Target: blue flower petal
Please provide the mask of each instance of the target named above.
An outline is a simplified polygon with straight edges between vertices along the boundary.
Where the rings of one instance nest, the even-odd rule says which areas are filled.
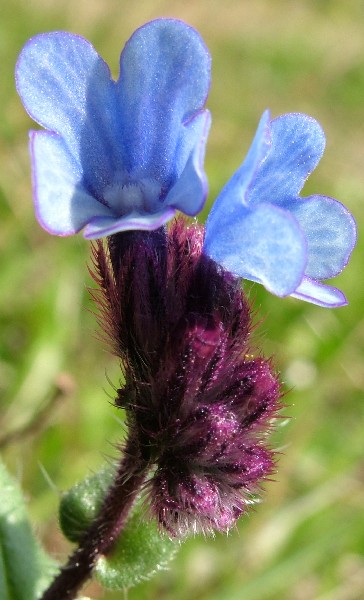
[[[238,276],[261,283],[270,291],[279,296],[285,296],[290,294],[297,288],[303,277],[307,259],[305,239],[297,222],[289,213],[271,205],[261,204],[252,210],[243,206],[231,216],[231,221],[227,224],[226,220],[221,228],[214,227],[214,236],[210,235],[207,226],[206,239],[204,246],[204,252],[226,269]]]
[[[356,241],[356,224],[351,214],[340,202],[328,197],[315,195],[303,199],[299,198],[292,201],[285,206],[297,219],[306,237],[308,248],[308,262],[305,273],[309,278],[321,280],[333,277],[342,271],[346,265]]]
[[[196,141],[185,144],[184,135],[189,140],[188,132],[184,126],[200,111],[205,103],[210,83],[210,55],[198,33],[181,21],[169,19],[158,19],[147,24],[135,32],[127,43],[121,55],[120,66],[120,79],[116,84],[121,116],[120,124],[127,153],[126,169],[130,172],[149,176],[162,183],[168,189],[182,173]]]
[[[90,43],[81,37],[64,32],[54,32],[39,35],[31,39],[22,50],[17,64],[16,75],[17,88],[26,109],[32,118],[45,127],[59,134],[64,140],[69,152],[79,164],[83,174],[85,188],[94,196],[100,196],[105,185],[112,180],[113,174],[122,169],[124,159],[117,119],[115,84],[111,79],[109,69]]]
[[[312,303],[323,307],[332,308],[344,306],[348,303],[346,297],[341,291],[334,287],[330,286],[314,281],[305,276],[295,292],[291,294],[292,297]]]
[[[258,172],[254,181],[248,192],[248,201],[251,206],[263,202],[282,206],[287,201],[297,196],[301,190],[307,178],[317,165],[323,153],[325,146],[325,138],[323,130],[317,121],[307,115],[296,113],[291,113],[279,117],[271,122],[271,148],[266,158]]]
[[[111,235],[118,232],[130,230],[145,230],[150,231],[159,228],[174,216],[176,212],[172,207],[166,207],[164,210],[154,214],[142,215],[143,214],[132,213],[118,219],[117,218],[103,217],[96,217],[91,220],[84,231],[84,237],[87,239],[94,239]]]
[[[206,142],[211,120],[209,111],[204,111],[201,115],[193,120],[189,127],[194,129],[193,133],[197,141],[193,149],[182,173],[175,184],[169,192],[165,200],[165,205],[170,205],[190,216],[195,216],[203,207],[207,194],[208,187],[207,178],[203,169],[203,163],[204,159]]]
[[[85,118],[86,97],[91,73],[101,85],[110,75],[107,65],[102,61],[95,50],[89,42],[83,38],[66,32],[52,32],[32,37],[21,51],[16,68],[16,78],[17,88],[26,109],[32,118],[45,127],[67,137],[67,134],[74,137],[78,134],[74,130],[75,123]]]
[[[41,225],[51,233],[62,236],[74,234],[84,227],[91,218],[97,216],[106,216],[111,214],[111,210],[90,196],[82,186],[82,176],[79,170],[79,166],[69,152],[63,140],[55,133],[41,131],[31,132],[30,143],[33,171],[33,181],[36,215]]]
[[[239,211],[242,206],[247,204],[246,197],[247,191],[252,182],[257,171],[270,148],[270,132],[269,123],[270,115],[269,111],[265,111],[262,116],[259,124],[252,144],[244,161],[240,167],[225,186],[216,200],[208,216],[206,223],[206,230],[205,245],[207,246],[226,221],[226,227],[235,217],[235,210]]]

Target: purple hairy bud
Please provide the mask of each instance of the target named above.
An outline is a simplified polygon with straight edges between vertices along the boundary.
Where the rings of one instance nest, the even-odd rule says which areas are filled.
[[[139,446],[139,454],[150,464],[151,472],[146,488],[152,511],[161,526],[172,536],[180,536],[192,531],[228,530],[252,501],[262,481],[274,471],[274,454],[266,444],[266,438],[280,405],[280,386],[269,360],[251,354],[251,310],[238,279],[202,253],[204,230],[200,225],[187,225],[182,218],[174,222],[168,231],[162,228],[155,232],[126,232],[109,237],[107,250],[100,241],[94,248],[95,278],[101,289],[98,300],[101,311],[100,321],[114,352],[121,360],[126,383],[118,392],[116,404],[126,410],[128,423]]]

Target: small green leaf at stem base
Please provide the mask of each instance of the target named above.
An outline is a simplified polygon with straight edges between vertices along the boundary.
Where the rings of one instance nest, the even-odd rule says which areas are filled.
[[[131,587],[143,580],[149,579],[157,571],[167,568],[168,563],[174,558],[179,545],[160,533],[155,521],[145,516],[145,511],[140,500],[134,508],[124,528],[111,553],[100,557],[97,561],[94,571],[95,578],[107,589],[119,590]],[[100,509],[108,488],[112,483],[115,471],[113,467],[109,466],[78,483],[63,495],[60,505],[59,515],[61,528],[65,536],[72,542],[78,542],[96,517]]]
[[[143,580],[149,579],[156,572],[167,568],[168,563],[174,558],[178,548],[178,544],[159,532],[155,520],[147,520],[143,515],[144,511],[137,505],[127,523],[120,537],[109,555],[100,557],[96,564],[94,573],[97,580],[107,589],[119,590],[131,587]]]

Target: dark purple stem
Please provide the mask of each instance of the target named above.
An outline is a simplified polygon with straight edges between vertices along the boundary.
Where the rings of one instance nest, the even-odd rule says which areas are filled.
[[[138,447],[135,439],[130,439],[127,443],[124,450],[124,457],[118,469],[113,483],[108,491],[98,516],[84,535],[80,542],[78,547],[50,586],[44,593],[41,600],[70,600],[76,598],[77,593],[90,576],[98,557],[109,553],[114,543],[119,536],[126,522],[128,515],[145,479],[148,468],[148,463],[140,457]]]

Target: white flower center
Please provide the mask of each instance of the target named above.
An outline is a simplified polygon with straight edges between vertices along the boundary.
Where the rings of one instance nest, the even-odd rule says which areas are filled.
[[[103,194],[105,202],[119,215],[123,215],[133,213],[154,213],[161,209],[160,201],[161,187],[159,183],[152,179],[143,178],[136,182],[131,180],[130,177],[120,174],[115,177],[114,182],[106,187]]]

